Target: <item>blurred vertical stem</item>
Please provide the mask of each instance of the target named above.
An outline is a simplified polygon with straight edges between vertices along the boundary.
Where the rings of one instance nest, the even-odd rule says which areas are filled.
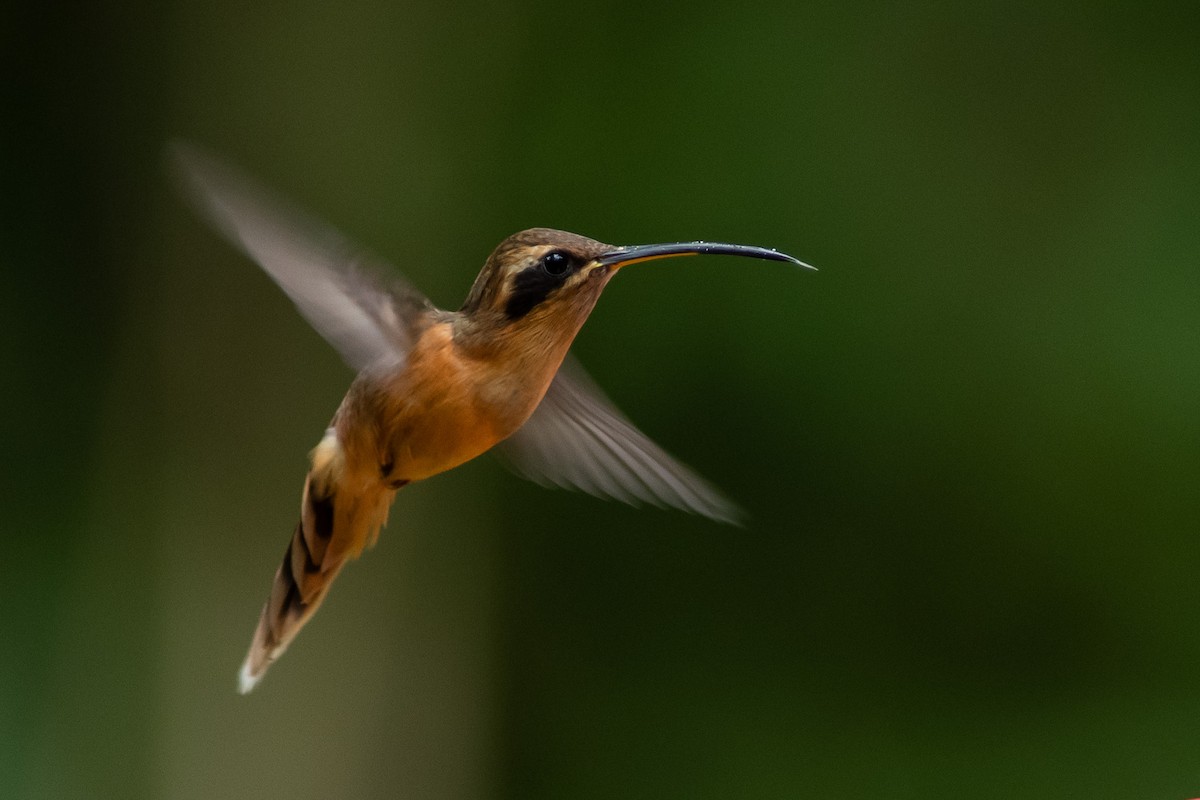
[[[159,136],[145,118],[159,106],[148,101],[158,77],[130,33],[152,29],[149,5],[108,11],[98,7],[25,4],[7,11],[0,48],[7,121],[0,129],[0,249],[4,262],[4,289],[0,294],[0,359],[7,391],[0,392],[0,412],[8,423],[4,510],[6,578],[0,584],[0,741],[0,796],[146,796],[149,777],[152,669],[146,645],[153,633],[151,586],[155,419],[153,371],[125,322],[129,304],[121,283],[137,279],[137,259],[132,250],[146,217],[138,203],[157,168],[146,141]],[[113,395],[120,366],[134,369],[126,396]],[[122,358],[117,353],[120,338],[132,344]]]

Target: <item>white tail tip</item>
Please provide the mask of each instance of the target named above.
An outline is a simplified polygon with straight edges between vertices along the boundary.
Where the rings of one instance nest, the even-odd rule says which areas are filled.
[[[255,676],[251,671],[249,660],[248,659],[242,666],[239,672],[239,693],[243,695],[248,693],[252,690],[262,677],[261,673]]]

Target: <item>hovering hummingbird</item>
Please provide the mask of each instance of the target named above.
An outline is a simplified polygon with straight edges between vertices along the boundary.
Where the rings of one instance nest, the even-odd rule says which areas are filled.
[[[744,256],[810,266],[786,254],[759,247],[703,242],[617,247],[567,232],[537,227],[511,235],[490,254],[459,311],[440,310],[386,265],[216,157],[192,145],[176,143],[170,155],[186,196],[217,230],[259,264],[295,303],[298,309],[358,373],[310,458],[298,523],[279,566],[239,676],[240,692],[249,692],[316,611],[342,567],[374,543],[399,488],[453,468],[497,446],[518,473],[542,483],[581,489],[599,496],[673,507],[726,522],[734,521],[737,510],[710,485],[644,436],[606,399],[568,355],[568,349],[611,278],[624,266],[658,259],[701,254]]]

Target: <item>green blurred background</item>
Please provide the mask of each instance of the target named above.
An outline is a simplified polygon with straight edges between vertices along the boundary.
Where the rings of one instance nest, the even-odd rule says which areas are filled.
[[[1063,798],[1182,798],[1200,795],[1200,488],[1200,65],[1195,5],[692,3],[671,9],[646,3],[214,3],[10,4],[0,12],[0,66],[6,99],[0,146],[5,567],[0,593],[0,798]],[[648,433],[721,486],[753,516],[745,530],[538,488],[510,476],[489,457],[402,492],[378,547],[343,576],[326,607],[252,696],[235,695],[235,674],[297,511],[305,460],[352,376],[263,274],[204,227],[169,190],[161,146],[176,135],[217,149],[396,263],[440,304],[456,308],[490,248],[512,230],[547,224],[620,244],[704,238],[778,246],[822,268],[814,275],[757,262],[702,258],[631,269],[611,286],[574,348],[610,396]]]

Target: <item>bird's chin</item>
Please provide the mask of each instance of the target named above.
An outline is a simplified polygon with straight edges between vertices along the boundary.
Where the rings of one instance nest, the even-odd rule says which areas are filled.
[[[580,284],[578,295],[586,305],[586,313],[590,313],[592,308],[598,300],[602,292],[615,273],[612,267],[605,265],[594,265]]]

